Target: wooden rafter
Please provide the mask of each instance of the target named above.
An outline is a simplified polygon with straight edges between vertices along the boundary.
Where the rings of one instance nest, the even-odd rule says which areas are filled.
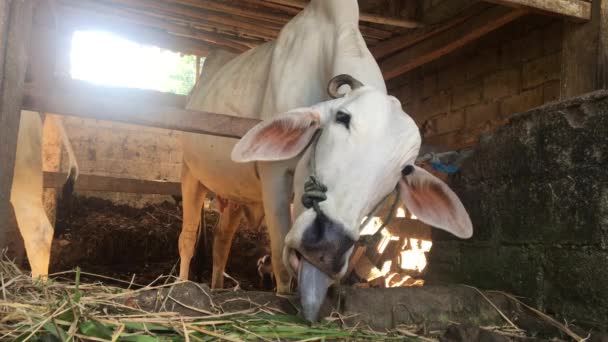
[[[591,3],[586,1],[578,0],[484,0],[486,1],[517,8],[525,8],[561,16],[578,21],[586,21],[591,19]]]
[[[119,34],[123,37],[144,44],[156,46],[169,50],[186,54],[200,56],[206,56],[215,45],[200,40],[172,35],[161,29],[125,22],[115,18],[105,18],[97,16],[66,12],[62,12],[62,20],[61,31],[57,31],[58,34],[67,35],[76,30],[105,30]],[[242,51],[246,47],[240,47],[238,51]]]
[[[380,63],[381,69],[386,80],[392,79],[402,74],[439,58],[462,47],[499,28],[529,13],[524,9],[515,9],[515,10],[499,7],[492,7],[482,13],[443,32],[431,38],[420,42],[386,59]]]
[[[121,5],[140,10],[151,10],[166,16],[173,18],[182,18],[192,20],[199,22],[206,22],[224,25],[230,27],[234,27],[238,32],[247,33],[254,33],[264,37],[275,38],[281,25],[273,24],[270,21],[253,19],[242,17],[237,18],[208,11],[202,11],[190,8],[186,8],[163,1],[149,0],[111,0],[112,3]],[[271,25],[274,27],[267,27]]]
[[[172,22],[140,13],[127,12],[118,8],[82,2],[76,3],[66,1],[60,6],[58,12],[63,18],[68,17],[74,22],[81,26],[93,27],[96,24],[98,28],[107,29],[113,32],[120,33],[120,26],[115,28],[113,23],[120,23],[124,26],[151,28],[161,30],[169,35],[203,42],[207,44],[218,46],[228,49],[235,52],[242,52],[247,50],[251,47],[247,44],[250,40],[240,37],[229,35],[224,36],[220,34],[203,30],[202,28],[198,29],[188,25]],[[240,40],[244,44],[239,44]]]
[[[395,37],[381,42],[370,49],[375,58],[379,60],[384,58],[394,53],[407,48],[439,34],[448,30],[468,20],[488,8],[489,5],[482,5],[459,16],[453,18],[443,23],[419,29],[413,32]]]
[[[366,13],[360,13],[360,20],[366,22],[381,24],[391,26],[406,28],[415,28],[425,26],[418,22],[411,20],[407,20],[399,18],[394,18],[382,16],[374,14]],[[296,0],[264,0],[263,2],[278,4],[278,5],[295,7],[301,9],[305,7],[307,3],[302,1]]]

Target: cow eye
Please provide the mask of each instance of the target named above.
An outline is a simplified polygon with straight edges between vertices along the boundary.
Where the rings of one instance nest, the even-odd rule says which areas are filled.
[[[351,119],[351,115],[350,114],[343,111],[338,111],[336,115],[336,122],[341,124],[345,126],[348,130],[349,128]]]

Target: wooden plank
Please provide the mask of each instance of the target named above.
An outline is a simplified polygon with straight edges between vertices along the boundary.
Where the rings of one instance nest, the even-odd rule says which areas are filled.
[[[0,249],[6,247],[15,248],[18,240],[13,222],[10,198],[14,168],[21,104],[23,96],[25,76],[29,55],[30,36],[33,16],[33,0],[18,1],[0,0],[0,121]]]
[[[181,184],[177,182],[160,181],[110,177],[93,175],[88,175],[80,174],[75,184],[75,191],[119,192],[124,193],[150,194],[171,195],[181,195]],[[44,188],[62,189],[68,174],[56,172],[44,172]]]
[[[61,14],[61,28],[56,31],[61,35],[68,35],[77,30],[100,30],[114,33],[124,38],[143,44],[156,46],[173,51],[191,55],[202,56],[206,56],[213,46],[213,44],[189,37],[184,37],[173,35],[162,29],[136,24],[119,18],[113,18],[99,14],[91,13],[75,9],[67,9],[62,7],[58,12]],[[245,50],[240,47],[239,51]]]
[[[52,89],[37,88],[33,86],[28,86],[22,108],[34,111],[48,112],[57,114],[120,122],[139,125],[233,138],[240,138],[260,120],[207,112],[188,110],[175,106],[167,105],[152,94],[163,94],[158,92],[138,90],[140,94],[149,94],[136,97],[124,96],[134,90],[90,85],[85,82],[79,82],[77,86],[72,83],[67,87],[62,87],[60,83]],[[143,97],[150,101],[142,101]]]
[[[464,22],[472,17],[482,12],[488,6],[479,6],[461,15],[451,19],[443,23],[420,29],[413,32],[395,37],[381,42],[370,49],[375,58],[379,60],[391,54],[410,47],[418,43],[437,35],[450,29],[455,26]]]
[[[367,22],[385,25],[406,28],[416,28],[424,26],[422,23],[416,21],[397,18],[387,17],[369,13],[360,13],[360,21]],[[308,3],[297,0],[264,0],[265,2],[270,3],[278,4],[278,5],[295,7],[301,9],[305,7]]]
[[[419,43],[393,56],[388,58],[380,64],[385,79],[389,80],[409,71],[435,60],[464,46],[501,27],[525,15],[528,11],[520,9],[514,10],[498,7],[493,7],[470,19],[453,27],[449,30],[437,35],[431,39]]]
[[[241,18],[223,15],[208,11],[203,11],[176,6],[166,2],[149,0],[111,0],[115,4],[119,3],[133,8],[152,10],[156,13],[162,13],[163,16],[174,17],[180,17],[192,19],[197,21],[215,23],[235,27],[239,31],[250,33],[255,33],[267,37],[275,38],[278,34],[281,25],[274,24],[272,28],[267,27],[268,21],[264,21],[255,19]],[[77,0],[80,2],[83,0]]]
[[[591,21],[583,23],[566,22],[564,27],[563,44],[561,60],[560,97],[563,100],[596,90],[608,87],[608,0],[599,1],[593,1]]]
[[[515,8],[526,8],[528,9],[561,16],[576,21],[587,21],[591,19],[591,4],[592,3],[580,0],[484,0],[486,1],[503,5]]]
[[[236,15],[249,18],[272,21],[284,25],[292,18],[290,16],[279,14],[269,13],[262,11],[249,9],[249,8],[226,4],[205,0],[173,0],[173,2],[184,5],[201,9],[217,11],[232,15]]]
[[[63,148],[61,134],[57,125],[57,121],[62,119],[53,115],[46,114],[43,127],[42,164],[44,171],[56,172],[60,171],[61,167],[62,152]],[[44,189],[42,199],[43,204],[46,213],[52,225],[55,226],[56,218],[56,211],[58,196],[58,189]]]
[[[205,50],[201,53],[194,53],[198,56],[207,54],[209,44],[220,46],[231,51],[240,52],[246,51],[250,47],[236,42],[242,38],[225,36],[211,32],[204,32],[189,25],[181,25],[169,21],[140,14],[128,12],[120,9],[108,6],[100,6],[94,3],[70,3],[75,6],[66,5],[58,7],[63,26],[76,24],[81,28],[101,29],[132,37],[135,41],[156,40],[160,41],[163,47],[180,44],[186,46],[195,44],[186,44],[190,42],[198,42],[200,48]]]

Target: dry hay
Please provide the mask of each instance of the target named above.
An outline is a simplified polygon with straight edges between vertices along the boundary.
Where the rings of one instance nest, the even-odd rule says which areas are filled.
[[[284,314],[262,307],[236,312],[226,312],[223,308],[213,305],[209,312],[201,310],[199,317],[186,317],[174,312],[150,312],[135,306],[125,305],[122,299],[151,291],[170,288],[183,282],[174,282],[158,285],[151,284],[135,290],[108,286],[101,283],[80,283],[81,273],[78,269],[71,274],[74,280],[68,281],[50,277],[48,281],[34,280],[4,257],[0,264],[0,340],[27,341],[196,341],[224,340],[229,341],[256,340],[303,340],[307,341],[326,340],[402,340],[410,338],[398,332],[382,333],[364,329],[340,329],[338,321],[328,321],[312,326],[296,316]],[[201,286],[202,291],[211,298]]]

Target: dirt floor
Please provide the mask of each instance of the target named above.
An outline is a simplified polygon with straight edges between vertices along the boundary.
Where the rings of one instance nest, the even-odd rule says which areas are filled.
[[[77,265],[84,271],[129,281],[135,273],[134,283],[148,284],[161,275],[177,275],[179,270],[178,239],[181,228],[182,204],[168,202],[139,209],[123,205],[116,205],[109,201],[95,198],[77,196],[69,205],[61,204],[58,209],[55,236],[52,249],[50,273],[74,269]],[[265,228],[241,226],[235,237],[226,271],[230,275],[240,282],[240,287],[246,290],[260,289],[256,261],[269,251],[269,242]],[[214,229],[218,219],[218,213],[214,211],[204,211],[206,235],[202,233],[191,268],[191,278],[197,282],[209,283],[211,275],[211,249]],[[234,282],[226,279],[226,286],[235,286]]]

